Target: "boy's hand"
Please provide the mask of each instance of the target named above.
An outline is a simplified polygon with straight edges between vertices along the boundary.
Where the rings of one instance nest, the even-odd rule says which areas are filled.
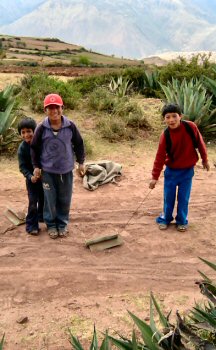
[[[85,168],[84,164],[79,164],[78,169],[78,173],[79,171],[80,176],[84,176],[85,174]]]
[[[208,172],[210,169],[210,165],[208,161],[204,162],[205,161],[202,162],[203,168],[204,170],[205,168]]]
[[[152,189],[154,189],[157,182],[157,180],[152,179],[149,184],[149,188]]]
[[[31,178],[31,182],[34,183],[38,182],[37,181],[37,177],[36,176],[32,176]]]
[[[38,180],[41,176],[41,170],[39,168],[35,168],[33,174]]]

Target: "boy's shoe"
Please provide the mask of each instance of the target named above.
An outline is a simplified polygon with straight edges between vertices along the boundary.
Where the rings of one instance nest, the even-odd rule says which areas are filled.
[[[68,231],[65,227],[64,229],[59,229],[59,230],[58,234],[60,238],[63,238],[68,236]]]
[[[168,227],[168,225],[166,224],[160,223],[158,226],[160,230],[166,230]]]
[[[177,225],[177,230],[181,232],[185,232],[187,230],[187,226],[185,225]]]
[[[49,233],[50,238],[55,239],[58,237],[58,231],[54,228],[48,230],[48,235]]]
[[[35,230],[37,229],[33,230],[29,232],[27,232],[28,234],[36,236],[39,235],[39,230]]]

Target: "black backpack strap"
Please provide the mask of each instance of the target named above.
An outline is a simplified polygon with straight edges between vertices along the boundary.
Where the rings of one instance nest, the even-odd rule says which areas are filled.
[[[192,140],[193,144],[193,145],[195,149],[198,148],[198,143],[196,137],[194,133],[194,131],[188,122],[184,120],[181,121],[185,127],[186,130],[190,136]]]
[[[164,134],[166,142],[166,152],[171,160],[172,161],[174,161],[172,153],[171,154],[172,143],[170,135],[169,129],[168,127],[164,130]]]

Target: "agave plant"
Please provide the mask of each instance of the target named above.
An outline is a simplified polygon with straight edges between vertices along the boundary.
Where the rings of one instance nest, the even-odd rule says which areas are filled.
[[[183,112],[185,119],[190,120],[196,123],[201,132],[205,135],[214,135],[216,132],[216,110],[211,112],[210,110],[212,102],[212,97],[209,97],[206,89],[201,81],[192,79],[188,83],[185,79],[181,82],[176,79],[172,79],[172,82],[168,82],[167,86],[160,83],[160,85],[166,97],[167,102],[172,103],[177,103],[181,108]]]
[[[176,312],[177,320],[176,324],[172,324],[169,320],[171,312],[169,312],[166,316],[162,311],[152,292],[150,295],[150,320],[149,324],[132,313],[130,311],[129,314],[138,328],[141,335],[141,340],[136,335],[135,329],[133,330],[131,338],[126,338],[122,336],[116,338],[112,336],[108,336],[107,332],[100,348],[99,349],[95,327],[91,345],[90,346],[90,350],[111,350],[113,344],[115,348],[123,350],[216,350],[216,284],[203,273],[199,271],[203,281],[195,282],[199,285],[201,293],[210,300],[203,306],[196,304],[195,305],[189,316],[189,320],[182,319],[178,311]],[[84,350],[78,339],[71,334],[71,344],[75,350]],[[200,258],[206,264],[216,271],[216,264],[210,262],[204,259]],[[155,313],[157,316],[157,323],[155,320]]]
[[[109,84],[109,88],[111,92],[115,93],[118,97],[122,97],[126,96],[129,91],[131,88],[134,82],[130,83],[130,80],[121,76],[115,80],[114,77],[111,77],[111,80]]]
[[[208,338],[216,346],[216,285],[214,281],[213,281],[203,273],[199,271],[199,272],[203,279],[195,283],[199,286],[199,287],[202,294],[207,297],[208,301],[200,305],[196,303],[193,309],[190,314],[191,324],[202,336],[204,334],[206,338]],[[215,264],[204,259],[200,258],[200,259],[215,271],[216,271],[216,264]]]
[[[94,329],[92,341],[89,349],[92,350],[111,350],[110,341],[108,335],[107,331],[102,342],[101,346],[98,345],[97,334],[95,326],[94,325]],[[70,342],[72,346],[72,349],[77,350],[84,350],[78,338],[72,335],[71,330],[69,330],[70,336]]]
[[[143,91],[145,95],[145,96],[152,97],[157,97],[157,93],[160,89],[160,86],[159,81],[160,75],[158,70],[154,70],[153,72],[144,72],[143,79]]]
[[[211,92],[213,96],[212,101],[213,99],[213,107],[216,108],[216,84],[215,80],[212,79],[208,77],[204,76],[203,78],[203,82],[207,89]],[[216,69],[214,71],[216,74]]]
[[[129,313],[133,320],[136,326],[138,327],[142,337],[142,341],[138,341],[136,338],[135,333],[133,330],[132,340],[123,338],[119,339],[109,336],[113,344],[120,349],[125,350],[163,350],[169,350],[173,349],[185,350],[187,349],[182,343],[180,334],[179,329],[170,323],[169,320],[170,312],[166,317],[163,313],[153,294],[151,292],[150,301],[150,324],[148,324],[130,312]],[[161,325],[160,330],[156,325],[154,317],[154,310],[156,310],[159,317],[160,325]]]
[[[4,89],[4,90],[0,92],[0,151],[1,151],[8,147],[8,145],[15,141],[18,141],[16,130],[12,128],[13,123],[15,122],[16,118],[12,113],[12,109],[13,109],[15,103],[15,99],[13,96],[13,86],[9,86]]]

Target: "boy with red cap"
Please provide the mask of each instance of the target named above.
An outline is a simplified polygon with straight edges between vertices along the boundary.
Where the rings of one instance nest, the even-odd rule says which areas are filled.
[[[78,129],[73,122],[63,115],[63,102],[61,97],[57,94],[48,94],[44,100],[44,109],[47,116],[42,123],[37,126],[31,145],[31,151],[32,161],[34,168],[34,175],[39,177],[41,172],[44,194],[44,221],[47,226],[49,236],[54,239],[58,237],[66,237],[68,232],[67,227],[72,194],[74,159],[74,153],[79,166],[78,168],[80,175],[84,175],[84,161],[85,157],[83,140]]]
[[[166,167],[164,174],[164,212],[155,220],[159,225],[159,229],[165,230],[173,219],[173,213],[176,197],[176,190],[178,187],[178,199],[177,214],[175,218],[177,230],[182,232],[186,231],[188,223],[187,214],[188,216],[188,207],[194,172],[194,167],[199,158],[196,149],[197,147],[202,159],[203,168],[208,171],[210,168],[208,160],[206,147],[202,137],[195,123],[188,121],[182,121],[182,115],[180,107],[175,104],[166,104],[162,110],[162,115],[167,126],[167,128],[161,135],[157,152],[152,171],[152,180],[150,181],[149,188],[154,189],[164,165],[165,163]]]

